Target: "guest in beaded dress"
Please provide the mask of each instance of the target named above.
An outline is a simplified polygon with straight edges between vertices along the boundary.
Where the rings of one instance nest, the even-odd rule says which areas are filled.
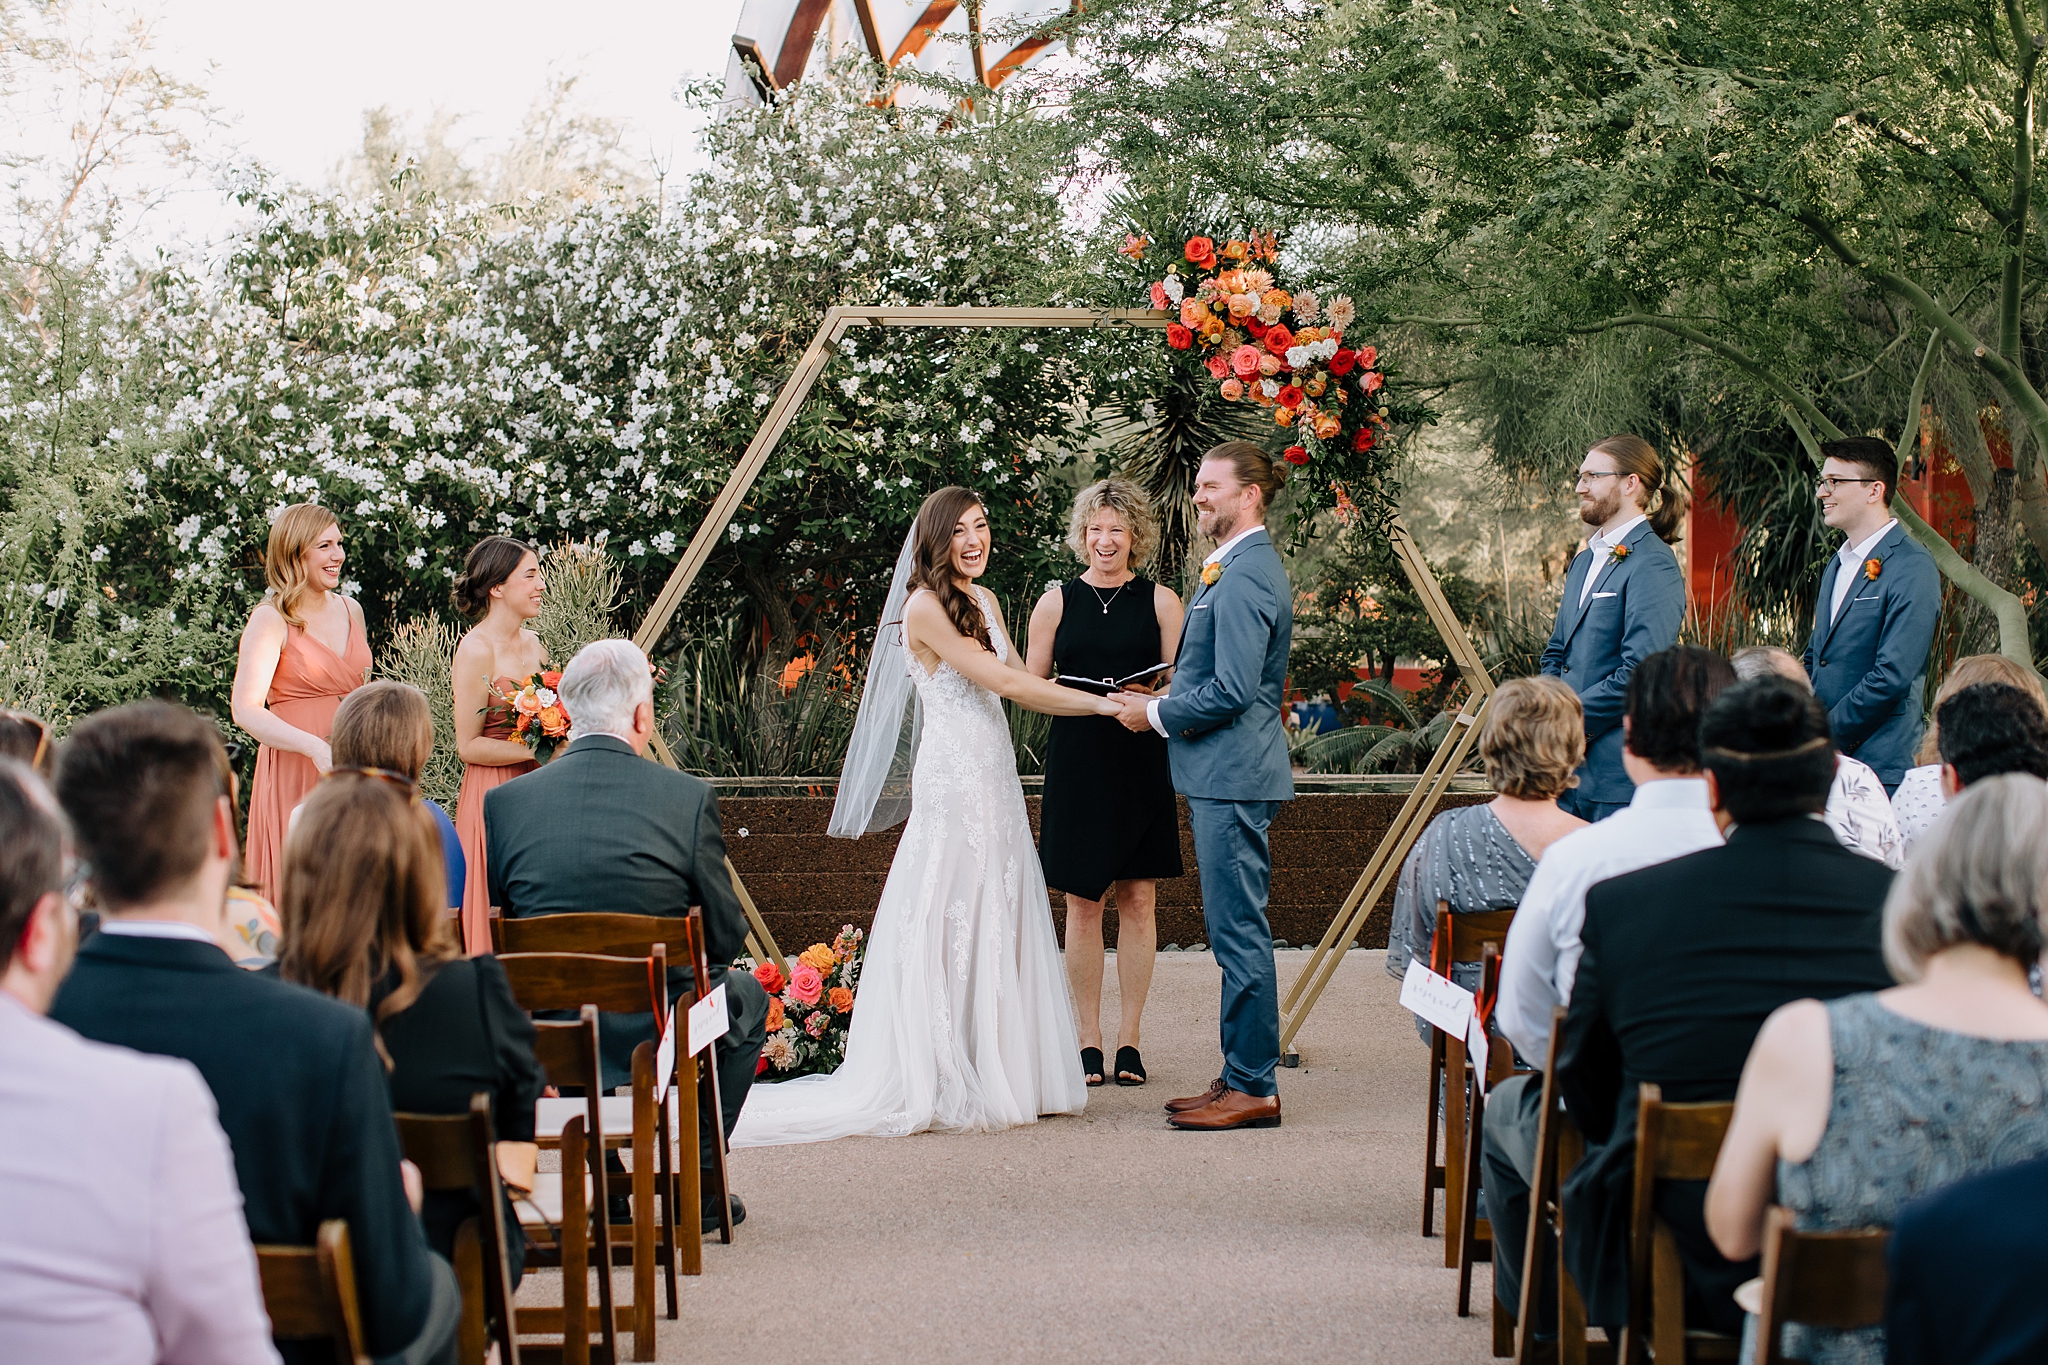
[[[1077,1011],[1083,1070],[1089,1086],[1100,1085],[1111,1073],[1104,1069],[1100,1009],[1105,954],[1102,925],[1104,901],[1113,886],[1118,925],[1117,965],[1121,1010],[1114,1077],[1120,1086],[1145,1083],[1139,1030],[1156,954],[1156,879],[1182,875],[1178,809],[1164,736],[1129,731],[1112,717],[1054,716],[1046,759],[1039,846],[1047,883],[1066,892],[1065,956]],[[1184,613],[1175,592],[1136,573],[1158,545],[1157,523],[1144,490],[1129,480],[1111,477],[1082,490],[1071,514],[1067,545],[1087,567],[1080,577],[1048,590],[1032,611],[1026,667],[1039,677],[1070,676],[1115,680],[1175,658]]]
[[[484,801],[486,792],[538,767],[526,745],[514,737],[514,718],[506,699],[545,665],[545,651],[539,637],[526,625],[538,616],[546,585],[534,549],[508,537],[491,535],[472,548],[452,590],[456,606],[477,624],[464,635],[455,653],[451,678],[458,753],[466,763],[454,821],[466,864],[467,881],[460,912],[464,950],[472,956],[492,951]]]
[[[1904,984],[1888,990],[1784,1005],[1765,1021],[1744,1068],[1733,1116],[1706,1199],[1707,1227],[1722,1254],[1737,1260],[1758,1254],[1767,1206],[1783,1204],[1803,1232],[1891,1226],[1904,1204],[1964,1177],[2048,1155],[2048,1007],[2028,987],[2028,970],[2043,953],[2043,887],[2048,881],[2048,787],[2035,777],[2008,773],[1972,783],[1910,857],[1884,905],[1883,943],[1888,967]],[[1829,1365],[1880,1365],[1886,1354],[1882,1328],[1845,1331],[1788,1327],[1787,1354]]]
[[[340,593],[344,555],[341,532],[333,513],[316,504],[302,503],[283,508],[271,525],[265,559],[268,593],[252,614],[241,638],[230,706],[234,722],[259,741],[248,819],[247,877],[266,899],[275,904],[282,846],[292,811],[332,765],[327,739],[340,699],[367,681],[373,663],[360,606]]]

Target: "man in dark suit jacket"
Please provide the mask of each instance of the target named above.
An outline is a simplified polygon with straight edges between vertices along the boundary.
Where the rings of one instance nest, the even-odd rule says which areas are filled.
[[[236,966],[214,942],[236,849],[224,754],[214,725],[182,707],[146,701],[92,716],[77,726],[61,751],[56,789],[89,863],[103,919],[56,997],[49,1016],[89,1039],[193,1062],[212,1091],[233,1155],[251,1238],[257,1244],[311,1245],[323,1220],[340,1217],[348,1223],[367,1344],[374,1355],[410,1361],[454,1361],[460,1304],[452,1270],[428,1248],[405,1182],[385,1077],[365,1011]],[[332,1359],[324,1343],[286,1343],[285,1359]]]
[[[725,868],[725,849],[716,797],[708,783],[643,758],[653,732],[651,673],[646,657],[628,640],[605,640],[585,647],[563,671],[557,690],[573,722],[575,740],[546,766],[491,790],[484,798],[491,901],[508,917],[586,911],[686,917],[691,907],[701,905],[713,984],[725,984],[731,1028],[715,1045],[724,1131],[729,1136],[752,1084],[765,1036],[767,994],[753,977],[727,968],[744,949],[748,926]],[[654,1037],[653,1015],[605,1015],[600,1024],[606,1087],[628,1083],[633,1048]],[[701,1147],[707,1165],[715,1157],[711,1115],[700,1111]],[[672,1000],[692,981],[687,966],[669,972]]]
[[[1634,787],[1622,761],[1624,714],[1629,680],[1638,663],[1675,644],[1685,609],[1685,578],[1669,546],[1685,508],[1685,494],[1666,482],[1662,463],[1653,446],[1639,437],[1623,435],[1604,439],[1590,449],[1581,464],[1578,481],[1582,521],[1593,530],[1586,545],[1569,566],[1553,632],[1541,655],[1540,672],[1564,680],[1582,700],[1586,735],[1586,757],[1578,771],[1579,784],[1559,800],[1566,810],[1592,822],[1603,819],[1631,803]]]
[[[1887,1252],[1886,1359],[1894,1365],[2011,1365],[2048,1359],[2048,1246],[2041,1234],[2041,1212],[2048,1207],[2048,1159],[2036,1159],[1961,1180],[1908,1205],[1897,1217]]]
[[[1836,746],[1874,769],[1890,795],[1912,763],[1921,738],[1925,674],[1942,597],[1940,574],[1931,555],[1911,539],[1888,509],[1898,481],[1897,456],[1884,441],[1860,437],[1824,443],[1818,495],[1825,523],[1845,534],[1845,541],[1824,571],[1811,638],[1802,660],[1827,713]]]
[[[1588,1155],[1565,1181],[1566,1257],[1595,1324],[1618,1328],[1627,1317],[1627,1237],[1638,1086],[1655,1082],[1668,1102],[1732,1102],[1754,1037],[1771,1011],[1800,998],[1828,999],[1892,985],[1880,948],[1881,914],[1893,874],[1881,864],[1845,849],[1820,819],[1836,766],[1825,714],[1815,697],[1779,676],[1740,683],[1717,697],[1702,717],[1700,742],[1712,802],[1727,843],[1601,883],[1588,890],[1581,959],[1560,1043],[1558,1083],[1566,1108],[1588,1138]],[[1658,1212],[1671,1224],[1686,1272],[1688,1324],[1734,1333],[1742,1327],[1732,1290],[1757,1273],[1756,1262],[1728,1263],[1714,1248],[1704,1227],[1704,1182],[1668,1182],[1657,1193]]]

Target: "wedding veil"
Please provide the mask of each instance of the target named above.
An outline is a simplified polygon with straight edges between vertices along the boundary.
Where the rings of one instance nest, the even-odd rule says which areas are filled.
[[[911,773],[921,729],[921,708],[916,701],[904,638],[903,615],[908,596],[916,531],[914,524],[906,537],[896,565],[871,654],[856,723],[843,766],[828,832],[832,837],[851,839],[892,827],[908,817],[911,801]]]

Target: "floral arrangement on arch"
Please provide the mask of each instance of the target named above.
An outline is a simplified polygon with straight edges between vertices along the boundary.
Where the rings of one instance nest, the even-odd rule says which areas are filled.
[[[546,670],[534,673],[508,695],[491,686],[492,695],[514,715],[514,736],[526,745],[540,763],[547,763],[568,737],[572,722],[556,691],[561,677],[560,671]]]
[[[1213,236],[1191,236],[1148,289],[1152,307],[1179,313],[1165,331],[1169,348],[1199,355],[1223,399],[1269,408],[1274,424],[1293,433],[1283,458],[1310,474],[1315,506],[1351,507],[1346,485],[1376,480],[1384,457],[1374,457],[1389,423],[1388,396],[1376,346],[1352,344],[1345,334],[1357,317],[1353,300],[1341,294],[1323,301],[1312,289],[1286,289],[1277,277],[1278,239],[1273,233],[1256,233],[1218,245]],[[1151,240],[1143,234],[1129,234],[1120,253],[1141,265]]]
[[[834,1072],[843,1061],[865,947],[863,930],[846,924],[831,944],[816,943],[799,955],[786,975],[779,964],[742,957],[734,966],[750,972],[769,995],[766,1037],[756,1074],[770,1081]]]

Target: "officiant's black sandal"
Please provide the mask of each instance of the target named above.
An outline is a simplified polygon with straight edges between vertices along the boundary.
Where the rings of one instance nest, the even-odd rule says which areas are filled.
[[[1104,1055],[1100,1047],[1087,1047],[1080,1050],[1081,1063],[1086,1084],[1089,1088],[1099,1087],[1105,1083]]]
[[[1115,1067],[1117,1085],[1133,1087],[1145,1085],[1147,1077],[1139,1051],[1136,1047],[1122,1046],[1117,1050]]]

